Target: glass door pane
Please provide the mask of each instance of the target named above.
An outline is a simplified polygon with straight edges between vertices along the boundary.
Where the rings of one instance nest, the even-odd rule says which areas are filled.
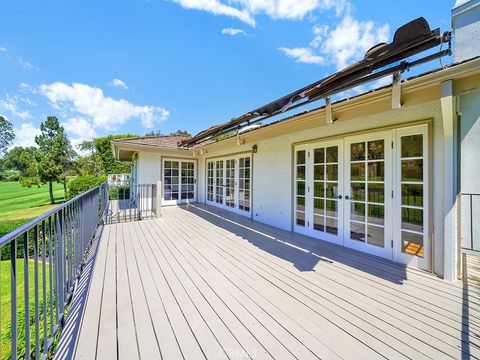
[[[305,205],[306,201],[306,150],[301,150],[295,151],[295,205],[295,222],[296,226],[302,227],[306,228],[306,209]]]
[[[181,200],[195,200],[195,175],[194,162],[188,161],[190,162],[181,162]]]
[[[337,236],[339,232],[339,203],[339,146],[327,146],[325,147],[316,147],[312,149],[313,157],[313,229],[318,231]]]
[[[214,200],[214,173],[215,163],[211,161],[207,163],[207,201],[209,201],[213,202]]]
[[[251,161],[250,157],[239,158],[238,191],[239,209],[245,211],[250,212],[250,182],[251,164],[250,166]]]
[[[225,162],[225,205],[234,209],[236,205],[235,196],[235,159],[227,159]]]
[[[424,209],[425,205],[424,196],[424,153],[423,134],[414,134],[400,137],[400,168],[401,204],[401,252],[423,258],[424,256],[424,235],[425,231],[424,224]]]
[[[223,204],[224,202],[224,161],[222,160],[217,160],[216,162],[215,179],[215,202],[219,204]]]
[[[379,247],[385,247],[385,174],[385,139],[356,142],[350,144],[350,220],[350,239]]]
[[[179,161],[165,161],[164,164],[164,192],[164,200],[167,201],[175,200],[175,201],[179,199],[179,173],[180,175],[179,168]]]

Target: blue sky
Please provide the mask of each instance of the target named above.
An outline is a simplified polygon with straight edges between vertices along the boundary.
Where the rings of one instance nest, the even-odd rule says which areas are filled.
[[[424,16],[433,28],[440,27],[442,32],[451,28],[450,11],[454,1],[440,0],[411,1],[307,0],[165,0],[39,1],[3,0],[0,4],[0,11],[3,15],[0,24],[0,112],[13,122],[17,134],[16,145],[31,145],[40,123],[49,115],[57,116],[66,129],[74,145],[85,139],[116,133],[131,133],[142,135],[151,130],[160,130],[166,133],[182,128],[195,133],[214,124],[223,122],[334,72],[343,67],[361,59],[366,49],[381,41],[390,41],[396,28],[419,16]],[[439,67],[438,61],[427,66]]]

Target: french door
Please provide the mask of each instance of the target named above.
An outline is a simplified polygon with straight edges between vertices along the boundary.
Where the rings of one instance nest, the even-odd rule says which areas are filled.
[[[207,187],[206,191],[207,197],[207,203],[220,207],[225,208],[244,215],[250,214],[251,208],[251,156],[240,155],[240,156],[229,157],[225,158],[207,161]]]
[[[173,205],[196,201],[196,182],[195,161],[189,160],[163,159],[163,205]]]
[[[339,244],[343,242],[343,229],[341,222],[341,216],[343,209],[342,195],[343,191],[343,169],[341,165],[343,161],[343,146],[341,141],[308,144],[297,148],[295,164],[296,171],[295,204],[296,212],[295,231],[321,238]]]
[[[392,131],[363,135],[345,139],[345,181],[346,191],[344,197],[345,201],[344,224],[345,234],[344,245],[379,256],[392,259],[392,223],[393,219],[392,194],[392,140]]]
[[[428,270],[430,253],[428,237],[428,172],[423,170],[428,168],[428,125],[410,127],[349,137],[339,140],[305,144],[295,147],[294,160],[294,230],[301,233],[389,259]]]

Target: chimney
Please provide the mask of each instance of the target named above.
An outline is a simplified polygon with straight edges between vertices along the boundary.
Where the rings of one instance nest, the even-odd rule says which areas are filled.
[[[452,26],[454,34],[454,61],[459,62],[479,56],[480,56],[480,0],[457,0],[452,10]]]

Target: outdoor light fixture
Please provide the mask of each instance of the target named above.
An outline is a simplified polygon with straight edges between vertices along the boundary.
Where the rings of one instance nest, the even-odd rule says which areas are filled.
[[[256,144],[252,146],[252,153],[257,153],[257,145]]]

